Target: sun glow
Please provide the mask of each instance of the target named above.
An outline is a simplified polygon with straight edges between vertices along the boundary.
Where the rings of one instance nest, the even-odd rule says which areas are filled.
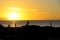
[[[33,18],[33,14],[35,16],[34,14],[36,13],[31,13],[37,10],[33,9],[30,9],[17,7],[5,7],[5,9],[2,13],[2,17],[1,15],[2,18],[7,18],[4,20],[32,20],[36,18]]]
[[[22,14],[21,10],[22,11],[25,9],[14,7],[6,7],[6,11],[5,11],[7,19],[10,20],[21,20],[22,16],[21,14]]]
[[[9,13],[7,17],[8,17],[8,20],[19,20],[20,17],[18,13],[14,12],[10,12],[12,13]]]

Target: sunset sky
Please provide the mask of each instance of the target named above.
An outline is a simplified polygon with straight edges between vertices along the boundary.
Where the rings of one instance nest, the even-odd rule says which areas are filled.
[[[11,20],[10,19],[12,20],[14,18],[10,18],[13,17],[10,15],[14,14],[12,15],[17,18],[14,19],[20,20],[60,20],[60,0],[0,0],[0,20],[9,20],[7,19]],[[15,13],[17,15],[14,16]]]

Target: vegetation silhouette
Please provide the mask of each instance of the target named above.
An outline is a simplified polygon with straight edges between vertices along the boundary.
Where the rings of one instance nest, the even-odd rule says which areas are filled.
[[[60,27],[55,28],[55,27],[52,26],[52,22],[51,21],[50,26],[43,26],[33,25],[29,25],[29,21],[27,21],[26,25],[25,25],[21,27],[17,27],[13,28],[9,26],[11,25],[9,23],[8,27],[4,27],[4,26],[0,24],[0,39],[3,40],[22,40],[20,39],[27,40],[36,40],[34,39],[39,40],[60,40]],[[16,24],[15,25],[16,27]]]

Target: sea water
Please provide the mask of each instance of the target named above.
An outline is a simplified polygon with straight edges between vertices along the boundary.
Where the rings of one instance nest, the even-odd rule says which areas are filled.
[[[50,22],[52,22],[52,26],[56,27],[60,27],[60,20],[29,20],[29,25],[33,25],[46,26],[50,26]],[[26,25],[27,21],[25,20],[14,21],[16,22],[14,23],[13,22],[13,21],[1,20],[0,19],[0,24],[1,24],[6,27],[10,24],[12,24],[12,23],[17,25],[16,26],[16,27],[20,27],[24,25]],[[11,26],[12,26],[13,25],[11,25]]]

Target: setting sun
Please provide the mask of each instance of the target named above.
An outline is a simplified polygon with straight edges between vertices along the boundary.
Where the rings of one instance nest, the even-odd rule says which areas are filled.
[[[14,12],[10,12],[12,13],[9,13],[7,17],[8,17],[8,20],[19,20],[19,16],[20,17],[18,13]]]
[[[7,19],[10,20],[21,20],[22,16],[23,15],[20,15],[24,13],[20,12],[24,10],[22,8],[12,7],[6,7],[7,10],[4,12]]]

